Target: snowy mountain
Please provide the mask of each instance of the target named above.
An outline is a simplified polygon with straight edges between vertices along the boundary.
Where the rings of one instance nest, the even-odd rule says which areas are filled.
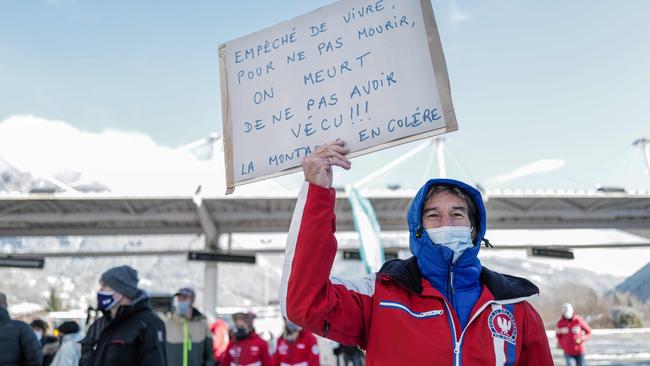
[[[646,265],[629,277],[623,282],[616,286],[617,291],[626,293],[630,293],[636,296],[639,301],[643,302],[647,302],[650,298],[650,262]]]

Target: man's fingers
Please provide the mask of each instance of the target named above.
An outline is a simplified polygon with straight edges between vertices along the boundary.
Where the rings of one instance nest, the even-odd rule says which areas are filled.
[[[329,150],[333,150],[337,151],[342,154],[346,154],[349,153],[349,149],[343,140],[336,140],[327,143],[318,147],[316,150],[314,154],[317,154],[324,151]]]
[[[336,156],[333,157],[329,159],[331,159],[331,165],[333,166],[335,165],[347,170],[351,169],[351,162],[348,160],[347,159],[343,160]]]
[[[344,163],[349,165],[351,164],[350,160],[346,158],[344,154],[338,152],[333,150],[329,150],[328,153],[330,154],[326,157],[336,158],[340,161]]]
[[[334,151],[336,151],[341,154],[348,154],[350,151],[348,147],[344,145],[343,146],[335,145],[329,145],[328,144],[327,149]]]

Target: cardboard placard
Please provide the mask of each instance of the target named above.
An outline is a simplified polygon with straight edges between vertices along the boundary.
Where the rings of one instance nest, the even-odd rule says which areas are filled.
[[[229,194],[236,186],[296,171],[304,157],[312,153],[318,145],[339,138],[344,139],[350,148],[352,157],[458,129],[452,102],[446,65],[430,0],[343,0],[293,19],[223,44],[219,48],[223,128],[227,185]]]

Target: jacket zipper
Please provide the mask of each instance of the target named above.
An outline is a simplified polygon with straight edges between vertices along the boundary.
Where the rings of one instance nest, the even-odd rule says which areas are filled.
[[[443,302],[447,310],[450,319],[452,332],[454,341],[454,365],[460,365],[461,347],[464,335],[470,324],[482,313],[485,308],[493,303],[498,303],[492,300],[487,302],[481,306],[467,323],[460,336],[460,338],[456,339],[456,333],[454,321],[449,306],[446,301]]]
[[[457,339],[456,334],[455,324],[453,318],[453,316],[450,310],[450,308],[447,302],[447,300],[443,299],[443,303],[445,306],[449,318],[450,328],[451,328],[454,345],[454,350],[455,358],[454,365],[456,366],[460,365],[459,361],[460,351],[460,343]]]

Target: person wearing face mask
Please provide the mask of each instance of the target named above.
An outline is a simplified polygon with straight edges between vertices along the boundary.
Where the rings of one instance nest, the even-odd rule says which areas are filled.
[[[210,366],[214,365],[214,360],[212,352],[212,335],[208,327],[206,317],[193,306],[196,295],[194,289],[185,287],[179,290],[174,296],[174,311],[172,315],[164,320],[167,333],[167,361],[169,365],[188,366]]]
[[[575,314],[573,306],[569,303],[562,304],[562,316],[557,323],[556,334],[558,341],[558,347],[563,350],[567,366],[581,366],[585,365],[585,351],[584,344],[589,338],[591,333],[591,329],[585,321],[579,316]]]
[[[164,324],[153,311],[147,293],[137,287],[139,279],[137,271],[129,266],[120,266],[109,269],[100,276],[100,288],[97,294],[97,306],[103,316],[93,322],[86,335],[81,342],[81,352],[79,366],[167,366],[165,350],[166,344],[166,336]]]
[[[48,323],[41,319],[34,319],[30,324],[35,334],[41,345],[41,349],[43,354],[43,359],[42,366],[49,366],[54,358],[58,350],[60,343],[58,338],[53,336],[49,334],[49,327]]]
[[[320,366],[320,355],[318,344],[314,335],[292,322],[285,318],[285,325],[284,330],[281,336],[277,341],[276,351],[272,358],[272,366]]]
[[[306,182],[299,194],[287,241],[280,299],[282,311],[289,320],[316,334],[346,345],[357,345],[366,351],[367,365],[553,365],[549,345],[541,317],[527,300],[538,296],[538,288],[528,280],[495,272],[483,267],[477,256],[487,228],[485,207],[479,191],[463,182],[450,179],[431,179],[422,186],[413,199],[407,214],[411,259],[387,261],[378,272],[357,280],[348,280],[329,277],[337,249],[335,234],[336,220],[334,212],[336,191],[332,188],[333,166],[351,169],[351,163],[346,156],[349,150],[343,141],[337,140],[318,147],[302,164]]]
[[[231,339],[226,350],[223,354],[220,364],[223,366],[271,366],[271,359],[269,354],[268,345],[263,339],[256,334],[253,326],[253,322],[255,315],[251,313],[234,313],[232,317],[235,329],[233,331],[234,338]]]
[[[27,324],[21,321],[11,319],[8,310],[8,303],[6,295],[0,291],[0,365],[15,366],[41,366],[42,362],[42,353],[40,343],[31,327]]]

